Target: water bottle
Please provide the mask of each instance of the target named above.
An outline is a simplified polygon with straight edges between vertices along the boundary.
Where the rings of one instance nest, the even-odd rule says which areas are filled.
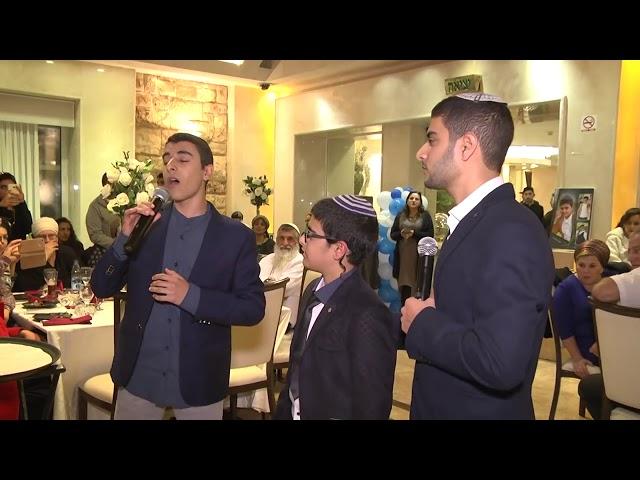
[[[71,289],[81,291],[83,287],[83,284],[81,275],[80,266],[78,260],[75,260],[72,268],[71,275]]]

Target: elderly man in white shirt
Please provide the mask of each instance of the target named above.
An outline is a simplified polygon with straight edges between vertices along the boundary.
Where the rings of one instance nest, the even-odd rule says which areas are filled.
[[[299,251],[299,240],[300,232],[298,227],[292,223],[284,223],[277,229],[276,240],[276,245],[273,253],[266,256],[260,261],[260,278],[263,282],[276,281],[288,277],[289,279],[286,288],[283,306],[289,307],[291,311],[290,324],[294,327],[297,319],[297,314],[303,270],[303,257]]]

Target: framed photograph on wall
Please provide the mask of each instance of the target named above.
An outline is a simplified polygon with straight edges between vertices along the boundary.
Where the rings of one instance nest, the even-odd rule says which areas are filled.
[[[551,227],[550,232],[550,241],[552,248],[569,249],[573,250],[577,246],[589,239],[594,190],[593,188],[562,188],[557,190],[556,194]]]

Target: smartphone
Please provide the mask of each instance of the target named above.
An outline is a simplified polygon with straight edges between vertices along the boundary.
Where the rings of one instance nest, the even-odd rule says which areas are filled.
[[[18,194],[20,190],[20,186],[17,184],[9,184],[7,187],[8,192],[11,193]]]

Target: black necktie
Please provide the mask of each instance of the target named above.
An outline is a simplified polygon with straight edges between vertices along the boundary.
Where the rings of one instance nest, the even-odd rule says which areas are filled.
[[[291,375],[290,382],[290,390],[293,397],[295,399],[299,398],[299,369],[304,348],[306,342],[308,329],[311,321],[313,308],[322,302],[316,297],[315,293],[312,293],[308,300],[308,304],[301,322],[298,323],[295,328],[298,329],[298,335],[303,337],[294,344],[291,352],[290,353]]]

